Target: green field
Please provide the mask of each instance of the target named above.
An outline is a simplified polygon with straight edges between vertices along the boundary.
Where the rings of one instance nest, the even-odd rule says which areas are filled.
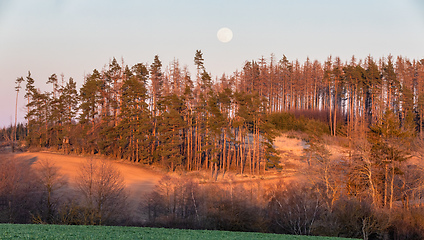
[[[255,233],[219,231],[201,230],[185,230],[175,229],[153,228],[129,227],[103,226],[81,226],[59,225],[31,225],[9,224],[0,224],[0,239],[200,239],[204,240],[211,239],[269,239],[292,240],[299,239],[313,240],[311,239],[323,240],[327,239],[330,240],[345,239],[343,238],[318,237],[308,236],[301,236]]]

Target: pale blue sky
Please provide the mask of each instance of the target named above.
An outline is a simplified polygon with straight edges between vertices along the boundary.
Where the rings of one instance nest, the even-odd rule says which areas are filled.
[[[186,65],[193,69],[193,58],[196,49],[200,49],[204,54],[206,68],[214,77],[240,70],[246,60],[258,59],[262,56],[268,58],[272,52],[278,60],[284,54],[291,60],[297,59],[302,62],[308,57],[312,60],[324,61],[329,55],[338,56],[344,61],[349,60],[352,55],[362,59],[369,55],[378,58],[391,54],[396,56],[400,55],[413,59],[424,59],[424,1],[420,0],[265,0],[258,1],[240,0],[184,0],[153,1],[57,0],[0,0],[0,127],[8,125],[14,121],[15,79],[21,76],[25,77],[30,69],[36,82],[36,86],[44,90],[51,90],[45,83],[51,74],[64,74],[66,79],[73,77],[80,87],[83,81],[83,76],[96,68],[101,69],[113,56],[119,60],[123,57],[126,64],[133,65],[138,62],[151,63],[156,53],[166,67],[174,58],[179,59],[181,65]],[[222,26],[232,29],[234,36],[230,43],[222,43],[217,40],[216,33]],[[25,114],[23,94],[22,90],[19,101],[19,120],[22,121]]]

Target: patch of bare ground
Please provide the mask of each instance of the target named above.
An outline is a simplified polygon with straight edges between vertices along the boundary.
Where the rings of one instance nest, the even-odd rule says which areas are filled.
[[[305,161],[304,155],[304,151],[307,147],[307,143],[304,141],[290,134],[283,134],[275,139],[274,143],[275,147],[278,152],[281,159],[280,164],[285,172],[290,172],[294,173],[303,168],[307,165],[307,161]]]
[[[110,160],[115,167],[121,172],[124,178],[125,184],[128,191],[130,199],[138,199],[142,196],[152,191],[158,182],[163,176],[165,174],[144,168],[140,165]],[[75,186],[75,181],[79,173],[80,165],[89,157],[84,157],[45,152],[25,152],[21,153],[13,154],[13,158],[20,161],[29,161],[34,164],[42,160],[48,160],[58,167],[61,174],[67,178],[71,186]]]

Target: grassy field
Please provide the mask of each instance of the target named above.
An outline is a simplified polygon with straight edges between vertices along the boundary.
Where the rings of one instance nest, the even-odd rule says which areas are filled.
[[[269,239],[292,240],[299,239],[314,240],[335,240],[344,238],[317,237],[309,236],[299,236],[257,233],[235,232],[200,230],[183,230],[175,229],[153,228],[127,227],[103,226],[80,226],[58,225],[31,225],[9,224],[0,224],[0,239],[200,239],[204,240],[211,239]]]

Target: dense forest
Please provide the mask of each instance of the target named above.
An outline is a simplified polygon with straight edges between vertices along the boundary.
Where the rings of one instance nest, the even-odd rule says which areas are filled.
[[[29,72],[26,78],[25,95],[27,102],[27,144],[31,147],[43,147],[61,149],[66,152],[101,154],[148,164],[159,163],[173,170],[180,168],[188,170],[211,169],[215,170],[236,169],[240,172],[258,173],[278,164],[273,146],[274,130],[281,112],[299,112],[326,122],[331,135],[348,137],[350,146],[353,138],[366,131],[384,125],[387,120],[402,133],[423,137],[424,95],[424,61],[413,61],[400,57],[395,59],[391,56],[376,61],[371,57],[359,61],[354,58],[344,64],[339,58],[330,58],[324,63],[308,60],[302,64],[297,61],[290,62],[285,56],[278,61],[272,56],[268,61],[262,58],[257,61],[247,61],[241,71],[229,76],[223,75],[213,80],[203,64],[204,60],[201,51],[196,51],[194,61],[197,71],[193,76],[175,60],[164,70],[157,55],[150,66],[140,63],[130,67],[120,63],[114,58],[102,71],[95,70],[85,78],[83,86],[77,91],[75,81],[71,78],[67,81],[53,73],[46,83],[52,85],[52,92],[40,92]],[[18,84],[25,81],[22,77],[17,80]]]
[[[242,70],[215,78],[205,69],[202,51],[197,50],[194,57],[195,73],[191,73],[176,60],[164,67],[157,55],[150,64],[139,63],[130,67],[114,58],[102,69],[87,75],[81,88],[77,89],[75,80],[52,74],[46,83],[52,85],[52,92],[40,92],[29,72],[25,79],[21,77],[16,80],[18,94],[21,83],[25,83],[26,115],[27,122],[1,131],[2,137],[24,139],[27,147],[34,149],[48,148],[68,154],[97,154],[145,164],[162,166],[170,171],[187,171],[208,170],[215,179],[218,174],[230,171],[243,174],[261,175],[272,169],[284,171],[273,140],[280,132],[290,130],[306,133],[301,136],[308,145],[304,155],[308,163],[309,185],[299,193],[294,188],[282,189],[277,186],[274,190],[258,193],[264,195],[261,201],[267,203],[267,219],[276,218],[274,228],[285,228],[278,221],[298,199],[302,200],[313,218],[304,220],[305,228],[299,234],[310,234],[317,209],[326,209],[328,215],[322,214],[321,221],[326,222],[338,212],[346,213],[351,210],[341,208],[350,207],[367,214],[352,232],[370,227],[369,231],[388,231],[388,226],[396,226],[396,221],[406,216],[400,217],[383,227],[375,216],[370,209],[394,209],[396,205],[408,210],[420,206],[423,193],[422,169],[417,165],[404,165],[410,158],[422,159],[424,153],[422,146],[424,135],[424,60],[410,60],[401,56],[374,59],[370,56],[362,60],[353,58],[346,62],[330,56],[324,63],[307,59],[304,63],[289,60],[284,56],[279,60],[273,56],[245,62]],[[180,184],[181,195],[188,194],[181,201],[191,206],[190,219],[192,226],[199,226],[199,214],[194,198],[194,189],[185,194],[183,187],[193,189],[193,185]],[[159,200],[168,197],[156,191],[155,206],[147,206],[153,224],[161,213],[171,214],[169,206],[158,208]],[[348,157],[334,161],[330,159],[329,140],[348,149]],[[411,228],[423,229],[422,217],[410,220]],[[174,195],[173,223],[177,225],[177,201]],[[248,203],[253,215],[259,205],[255,203]],[[257,230],[256,220],[250,228],[237,230]],[[338,216],[339,225],[348,216]],[[282,232],[269,228],[260,231]],[[187,209],[181,211],[181,216],[188,215]],[[239,198],[244,209],[247,203]]]

